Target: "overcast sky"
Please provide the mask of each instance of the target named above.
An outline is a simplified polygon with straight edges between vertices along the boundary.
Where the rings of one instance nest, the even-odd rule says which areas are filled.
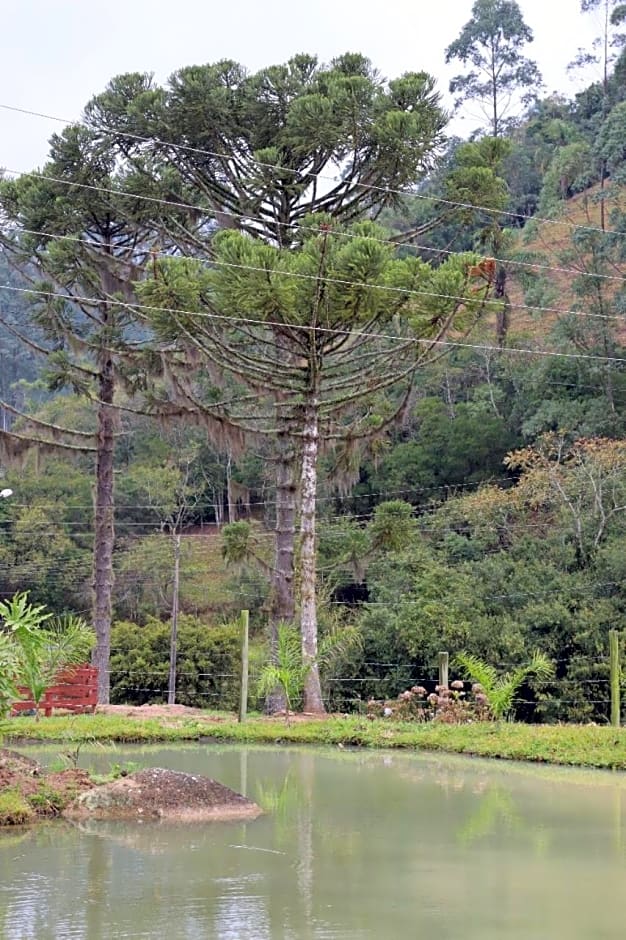
[[[78,118],[85,103],[116,74],[131,71],[151,71],[162,81],[178,67],[232,58],[252,70],[284,61],[297,52],[313,52],[325,61],[344,51],[365,53],[384,76],[393,77],[409,70],[427,70],[437,77],[441,91],[445,93],[452,70],[444,64],[444,51],[469,18],[473,0],[286,0],[111,0],[14,0],[2,10],[2,54],[0,58],[0,102],[69,119]],[[589,45],[598,28],[593,15],[579,13],[579,0],[519,0],[523,13],[536,38],[528,53],[539,62],[548,91],[557,90],[571,96],[579,86],[566,75],[566,66],[581,45]],[[48,136],[61,125],[47,120],[0,111],[0,166],[26,172],[45,161]],[[477,121],[454,122],[457,133],[471,132]]]

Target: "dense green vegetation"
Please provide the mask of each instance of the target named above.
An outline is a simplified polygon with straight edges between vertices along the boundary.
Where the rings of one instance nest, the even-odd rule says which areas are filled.
[[[203,623],[188,615],[182,615],[178,624],[177,701],[181,704],[197,706],[205,708],[218,707],[235,709],[238,700],[240,663],[240,633],[238,625],[215,625],[210,629]],[[169,625],[149,618],[139,630],[135,623],[117,622],[112,629],[112,693],[114,701],[138,705],[161,700],[167,687],[169,644]]]
[[[26,273],[37,269],[56,298],[12,294],[0,316],[1,479],[15,494],[0,503],[0,596],[22,590],[59,612],[84,612],[90,608],[95,553],[98,649],[111,666],[111,701],[158,701],[166,695],[171,624],[178,612],[178,701],[232,707],[237,695],[238,651],[234,620],[241,607],[251,609],[254,677],[269,649],[275,659],[281,622],[300,622],[305,664],[315,662],[318,636],[354,626],[363,642],[345,650],[319,678],[326,707],[351,712],[371,698],[390,699],[417,683],[434,686],[438,650],[472,653],[502,670],[524,667],[538,650],[554,663],[554,675],[529,676],[515,696],[515,716],[537,722],[606,720],[608,713],[608,630],[624,628],[626,504],[625,185],[626,60],[619,31],[621,5],[608,3],[606,76],[570,100],[556,96],[527,98],[538,77],[527,48],[532,38],[514,2],[476,0],[474,17],[446,53],[460,67],[453,88],[462,100],[486,101],[486,124],[468,141],[444,140],[444,117],[433,83],[423,72],[381,84],[367,60],[348,55],[325,67],[305,56],[252,75],[233,62],[182,70],[163,88],[144,75],[118,76],[87,108],[85,122],[53,137],[47,176],[102,187],[95,202],[35,173],[1,186],[0,199],[13,227],[4,232],[0,266],[17,259]],[[343,185],[320,193],[310,182],[354,147],[354,163]],[[498,88],[480,78],[490,67],[484,36],[502,27],[504,73]],[[361,147],[354,142],[352,118],[371,129]],[[283,109],[275,107],[270,88],[281,88]],[[196,96],[202,97],[207,121],[197,119]]]

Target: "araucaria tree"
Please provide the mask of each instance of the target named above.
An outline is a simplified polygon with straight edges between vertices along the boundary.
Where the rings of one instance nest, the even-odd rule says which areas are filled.
[[[224,232],[214,240],[213,266],[176,258],[160,263],[156,278],[139,286],[156,330],[176,340],[177,356],[185,351],[186,368],[174,377],[178,397],[190,406],[201,407],[190,379],[189,364],[201,362],[211,371],[221,369],[237,383],[257,391],[245,412],[239,399],[236,415],[224,404],[224,419],[236,423],[253,436],[273,440],[286,435],[300,467],[300,531],[299,610],[305,680],[304,702],[307,712],[324,709],[317,666],[316,515],[319,452],[335,445],[349,449],[379,433],[395,420],[407,404],[416,368],[441,353],[440,343],[450,330],[466,330],[482,307],[487,289],[480,287],[467,301],[471,257],[454,256],[436,270],[416,257],[398,259],[383,230],[367,221],[345,228],[332,227],[327,215],[306,220],[290,249],[263,244],[240,233]]]
[[[313,56],[301,55],[252,75],[232,60],[180,69],[162,89],[148,75],[120,75],[86,109],[87,124],[125,161],[143,161],[148,153],[153,167],[179,176],[190,200],[198,205],[183,225],[179,219],[168,233],[181,252],[209,260],[214,256],[212,238],[217,228],[231,228],[271,245],[289,249],[298,241],[295,228],[312,213],[324,213],[336,224],[346,224],[368,216],[374,219],[384,207],[398,199],[397,190],[417,183],[435,162],[446,121],[431,75],[413,72],[385,83],[364,56],[346,54],[323,66]],[[279,622],[294,619],[294,540],[299,453],[294,450],[289,409],[277,405],[275,414],[276,540],[270,619],[275,641]],[[215,344],[216,371],[229,369],[228,348]],[[285,341],[279,329],[271,336],[274,347]]]
[[[473,101],[477,103],[490,128],[493,137],[501,136],[507,118],[511,115],[516,104],[527,104],[534,99],[542,83],[540,72],[535,62],[525,57],[521,52],[527,44],[533,41],[533,33],[524,21],[519,5],[515,0],[476,0],[472,8],[471,19],[466,23],[458,37],[446,50],[446,62],[457,61],[470,70],[454,77],[450,83],[450,92],[456,96],[457,104]]]
[[[146,192],[145,176],[117,172],[115,154],[103,148],[94,135],[82,125],[73,125],[51,138],[50,159],[42,170],[0,183],[0,198],[3,220],[0,236],[11,260],[29,275],[33,317],[42,336],[41,342],[25,341],[47,360],[47,375],[52,388],[68,387],[94,401],[97,426],[93,435],[53,426],[22,416],[26,428],[19,435],[8,431],[0,432],[4,454],[19,453],[30,446],[46,449],[61,447],[74,453],[92,452],[95,458],[93,582],[93,624],[98,638],[93,659],[99,670],[99,702],[109,701],[109,657],[113,578],[114,518],[114,457],[117,421],[114,399],[122,377],[138,381],[143,368],[132,316],[124,302],[133,301],[133,283],[155,237],[156,219],[144,216],[132,191]]]

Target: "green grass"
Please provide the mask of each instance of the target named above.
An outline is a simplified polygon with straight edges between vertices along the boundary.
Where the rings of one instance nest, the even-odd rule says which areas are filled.
[[[0,826],[20,825],[28,822],[33,819],[35,814],[33,809],[17,789],[10,788],[0,792]]]
[[[54,717],[37,722],[31,718],[14,718],[6,726],[6,742],[53,741],[67,744],[106,742],[134,743],[191,741],[202,739],[222,742],[337,745],[370,748],[404,748],[575,766],[626,770],[626,730],[607,727],[570,725],[538,726],[509,723],[479,723],[459,726],[451,725],[396,723],[353,716],[294,722],[288,725],[281,721],[252,717],[241,726],[232,715],[224,715],[212,722],[190,718],[175,724],[161,722],[157,719],[142,719],[104,715],[84,715],[73,717]]]

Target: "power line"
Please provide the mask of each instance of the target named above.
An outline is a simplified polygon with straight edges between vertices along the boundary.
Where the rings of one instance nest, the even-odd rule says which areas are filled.
[[[322,535],[331,530],[343,530],[345,523],[374,520],[376,507],[371,510],[363,513],[334,514],[334,522],[330,522],[318,517],[318,534]],[[30,529],[20,528],[20,534],[34,534],[46,529],[81,529],[92,526],[92,520],[79,521],[62,519],[43,523]],[[487,524],[493,528],[506,527],[507,530],[541,530],[553,524],[551,520],[541,522],[525,523],[509,521],[499,522],[489,518]],[[410,517],[418,523],[436,517],[446,503],[431,503],[429,508],[421,506],[414,507]],[[125,521],[121,519],[116,519],[117,529],[147,528],[157,525],[152,516],[145,516],[143,521]],[[183,529],[180,534],[185,538],[215,538],[221,532],[190,532]],[[275,533],[271,531],[253,532],[253,539],[258,540],[274,538]],[[151,536],[170,540],[173,533],[160,530],[152,531]],[[440,528],[439,532],[461,534],[455,526]],[[16,521],[9,517],[0,520],[0,524],[9,527]],[[215,529],[218,523],[203,523],[208,528]],[[35,503],[29,508],[44,508]],[[468,523],[459,523],[459,526],[467,527]],[[203,525],[191,523],[192,528]]]
[[[547,597],[552,596],[556,599],[570,602],[579,597],[598,597],[598,591],[608,588],[622,588],[626,583],[626,579],[596,582],[591,586],[578,586],[569,582],[561,591],[553,586],[540,591],[515,591],[504,593],[477,594],[477,598],[482,601],[501,601],[517,599]],[[327,605],[350,609],[356,606],[362,609],[381,608],[392,610],[401,602],[420,600],[413,592],[402,592],[395,595],[393,600],[384,600],[380,601],[365,599],[354,605],[338,600],[326,600]],[[169,583],[163,585],[163,575],[129,573],[116,567],[115,572],[118,585],[133,585],[137,586],[156,585],[170,587]],[[242,600],[258,600],[259,594],[243,590],[234,585],[229,588],[224,586],[225,594],[219,603],[229,605]],[[48,575],[56,573],[60,574],[67,573],[67,565],[59,564],[48,567],[40,563],[31,565],[27,563],[23,564],[27,573],[43,572]],[[183,579],[183,584],[193,582],[194,578],[218,573],[223,575],[226,571],[210,567],[205,567]],[[7,579],[1,582],[10,586],[14,582]],[[90,570],[85,570],[85,581],[90,577]],[[482,556],[488,556],[496,553],[485,551]],[[480,564],[484,557],[474,560]],[[82,579],[78,584],[83,585]]]
[[[89,183],[81,183],[55,176],[39,173],[38,178],[66,186],[130,198],[165,206],[169,209],[177,208],[197,211],[197,206],[192,203],[178,202],[154,196],[114,189]],[[583,277],[624,282],[626,278],[620,275],[595,273],[587,271],[502,258],[492,258],[502,264],[510,264]],[[454,256],[459,253],[448,249],[438,249],[416,244],[411,240],[402,242],[394,238],[378,238],[370,235],[370,241],[397,248],[410,247],[418,250]],[[327,230],[308,225],[284,222],[274,223],[289,229],[307,231],[339,238],[357,238],[362,237],[350,232]],[[99,242],[72,235],[63,235],[31,229],[23,229],[24,233],[49,238],[57,238],[99,247]],[[522,304],[511,304],[511,306],[526,309],[559,312],[559,308],[540,307]],[[137,253],[137,248],[122,246],[117,250],[131,254]],[[165,251],[158,251],[150,249],[150,254],[168,257],[174,257]],[[259,217],[247,216],[248,221],[265,224],[265,220]],[[220,214],[239,219],[239,214],[225,211]],[[20,177],[22,171],[5,169],[5,172]],[[176,255],[175,257],[190,257],[195,261],[207,262],[194,256]]]
[[[577,360],[626,363],[626,358],[591,354],[569,353],[546,350],[473,343],[412,337],[402,337],[392,334],[288,323],[289,329],[293,329],[346,337],[364,337],[372,339],[386,339],[405,344],[423,345],[431,348],[435,346],[496,352],[500,354],[517,354]],[[219,320],[250,325],[285,328],[286,324],[280,321],[260,320],[254,318],[203,312],[133,303],[125,301],[112,300],[107,303],[126,309],[162,313],[170,313],[176,316],[185,315],[202,319]],[[51,291],[38,290],[33,288],[22,288],[4,284],[0,285],[0,289],[20,293],[56,298],[75,303],[102,304],[102,298],[74,296]],[[349,281],[326,279],[331,283],[336,283],[372,289],[397,290],[401,289],[375,285],[361,284]],[[244,265],[224,264],[229,267],[258,271],[267,274],[265,269]],[[276,273],[299,277],[305,277],[317,280],[315,276],[281,271]],[[430,293],[426,295],[466,301],[471,298],[456,298],[443,294]],[[415,294],[423,294],[427,292],[407,290],[402,293]]]
[[[498,483],[513,483],[513,477],[493,477],[486,480],[413,487],[397,490],[370,492],[359,494],[340,494],[314,497],[316,502],[328,502],[357,500],[444,490],[449,491],[465,488]],[[158,512],[161,507],[150,504],[120,503],[115,507],[118,512],[137,509],[148,509]],[[245,506],[268,507],[277,505],[275,500],[255,500],[245,503]],[[93,510],[93,503],[87,504],[76,504],[72,503],[67,505],[66,511],[71,512],[81,509]],[[31,508],[34,503],[20,503],[12,499],[10,505],[16,508]],[[36,502],[37,508],[44,508],[53,509],[58,508],[58,503],[42,503]],[[216,503],[202,503],[199,508],[212,508]],[[219,525],[216,523],[204,523],[208,526]],[[193,506],[192,510],[197,510],[199,506]]]
[[[394,188],[359,182],[355,182],[353,187],[396,196],[407,196],[422,200],[434,202],[451,207],[479,211],[498,216],[503,216],[520,221],[535,221],[543,224],[560,225],[566,224],[573,228],[607,235],[606,231],[600,227],[586,226],[560,219],[555,219],[460,202],[429,194],[419,193],[412,190]],[[165,141],[158,138],[148,137],[122,131],[115,131],[115,136],[146,143],[158,145],[176,150],[223,159],[228,158],[231,154]],[[36,111],[6,104],[0,102],[0,109],[46,119],[67,125],[79,122]],[[301,175],[298,170],[288,167],[259,160],[251,154],[246,159],[262,168],[277,171],[282,175],[286,173],[296,176]],[[342,182],[339,174],[332,175],[321,172],[315,173],[305,173],[307,181],[320,180],[336,183]],[[626,232],[614,232],[610,234],[624,236]],[[21,174],[21,171],[10,170],[9,172]]]
[[[197,205],[180,201],[168,200],[158,197],[69,180],[44,174],[38,172],[38,178],[64,185],[148,202],[165,206],[169,209],[179,208],[197,211]],[[610,281],[625,282],[626,277],[619,275],[613,275],[533,262],[493,257],[492,260],[501,264],[572,275]],[[415,250],[441,255],[454,256],[460,254],[450,249],[442,249],[418,244],[414,240],[402,241],[396,237],[384,238],[368,236],[371,241],[393,248],[409,247]],[[60,235],[48,232],[30,229],[22,229],[23,233],[49,238],[63,239],[98,247],[98,242],[76,236]],[[338,230],[329,230],[307,225],[307,231],[322,235],[351,239],[363,237],[354,233]],[[301,226],[297,223],[289,223],[272,220],[272,224],[292,231],[296,233]],[[219,214],[238,220],[242,219],[241,214],[223,209]],[[247,221],[266,225],[266,220],[257,216],[245,216]],[[150,255],[173,257],[167,251],[150,249]],[[137,253],[137,248],[120,246],[118,250],[132,255]],[[17,177],[24,175],[22,171],[6,169],[3,171]],[[604,232],[605,235],[626,234],[622,233]],[[581,227],[571,223],[574,228]],[[187,257],[182,254],[175,257]],[[192,256],[196,260],[201,260]]]
[[[500,308],[504,301],[500,298],[494,299],[485,296],[481,298],[480,293],[465,297],[413,288],[405,288],[386,285],[364,283],[324,276],[324,282],[347,286],[374,289],[395,293],[453,300],[463,303],[478,303],[492,311]],[[555,314],[562,317],[571,316],[591,319],[625,321],[624,314],[605,314],[546,306],[519,303],[508,300],[507,304],[508,308],[544,313]],[[164,250],[150,250],[149,254],[176,260],[192,260],[204,266],[232,268],[253,271],[268,275],[268,270],[264,268],[181,254],[173,255]],[[100,243],[91,239],[28,229],[22,229],[24,233],[62,241],[84,244],[90,247],[101,247]],[[319,276],[276,269],[269,274],[317,281]],[[45,177],[60,183],[106,192],[116,192],[99,187],[76,183],[52,177]],[[343,238],[344,232],[327,232],[319,228],[320,235],[332,234]],[[371,238],[372,241],[387,244],[391,244],[383,239]],[[163,200],[152,200],[170,205],[176,205]],[[136,251],[130,248],[120,248],[121,251]],[[558,272],[559,268],[547,268]],[[588,277],[597,277],[589,272]],[[348,237],[359,237],[348,233]],[[626,282],[626,277],[618,279]],[[197,312],[195,316],[203,316]],[[134,194],[123,193],[130,196]]]

